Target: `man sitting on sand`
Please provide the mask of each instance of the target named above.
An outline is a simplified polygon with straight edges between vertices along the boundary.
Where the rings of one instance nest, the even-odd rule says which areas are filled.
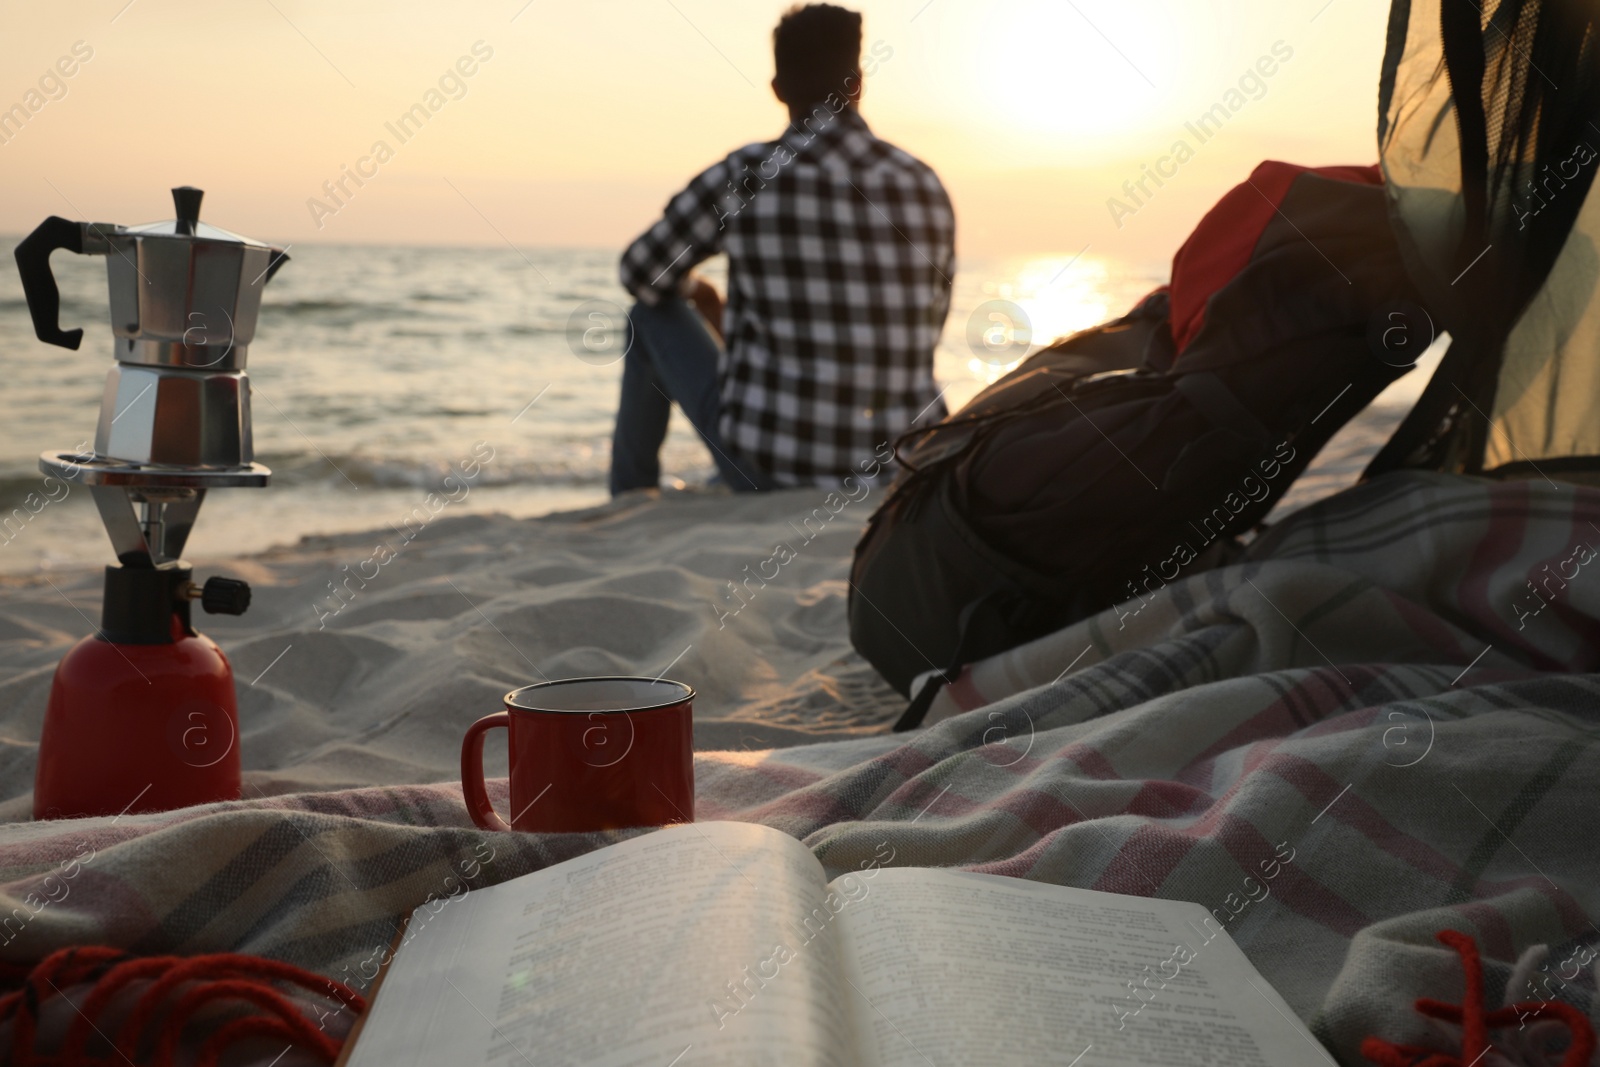
[[[778,140],[745,146],[703,172],[667,204],[663,217],[630,246],[621,258],[621,283],[635,297],[609,476],[612,494],[659,483],[659,452],[675,400],[708,445],[723,480],[735,491],[809,485],[841,486],[846,476],[873,476],[892,455],[892,440],[914,425],[942,419],[945,411],[933,375],[933,354],[949,308],[955,216],[941,183],[930,167],[872,134],[856,107],[862,94],[861,15],[830,4],[813,4],[788,10],[774,30],[775,94],[789,108],[791,123]],[[690,268],[721,251],[728,256],[728,303]]]

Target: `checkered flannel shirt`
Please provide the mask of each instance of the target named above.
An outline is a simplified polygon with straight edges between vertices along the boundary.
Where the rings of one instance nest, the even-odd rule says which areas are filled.
[[[742,147],[701,174],[667,204],[663,217],[630,246],[621,258],[621,284],[646,304],[675,293],[692,266],[721,251],[728,255],[728,292],[723,326],[728,345],[721,366],[721,439],[742,457],[758,465],[780,485],[832,484],[875,463],[900,433],[946,414],[933,375],[933,356],[949,309],[955,219],[948,196],[931,167],[873,135],[853,106],[832,115],[823,105],[802,127],[791,126],[781,139]]]

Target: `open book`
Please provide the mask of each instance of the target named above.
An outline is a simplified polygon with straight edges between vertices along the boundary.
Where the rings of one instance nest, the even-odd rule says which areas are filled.
[[[698,1065],[1077,1065],[1081,1067],[1261,1067],[1334,1062],[1201,906],[944,870],[885,867],[876,859],[831,881],[807,847],[779,831],[745,823],[711,822],[666,828],[499,885],[464,894],[426,920],[398,950],[348,1058],[351,1067],[429,1065],[694,1067]]]

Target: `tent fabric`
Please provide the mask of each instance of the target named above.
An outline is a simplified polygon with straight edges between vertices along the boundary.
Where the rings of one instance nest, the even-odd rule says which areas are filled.
[[[1451,333],[1452,349],[1415,410],[1369,473],[1406,466],[1512,475],[1600,473],[1600,365],[1600,204],[1590,193],[1600,158],[1600,11],[1584,0],[1396,0],[1392,7],[1379,107],[1380,158],[1398,237],[1435,329]]]

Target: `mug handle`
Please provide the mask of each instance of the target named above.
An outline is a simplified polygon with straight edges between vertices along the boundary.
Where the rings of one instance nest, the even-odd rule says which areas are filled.
[[[512,831],[512,827],[495,811],[487,794],[483,766],[483,753],[484,735],[493,728],[509,728],[509,713],[502,711],[479,719],[470,726],[463,740],[461,755],[461,777],[463,798],[469,814],[476,825],[487,830]]]

